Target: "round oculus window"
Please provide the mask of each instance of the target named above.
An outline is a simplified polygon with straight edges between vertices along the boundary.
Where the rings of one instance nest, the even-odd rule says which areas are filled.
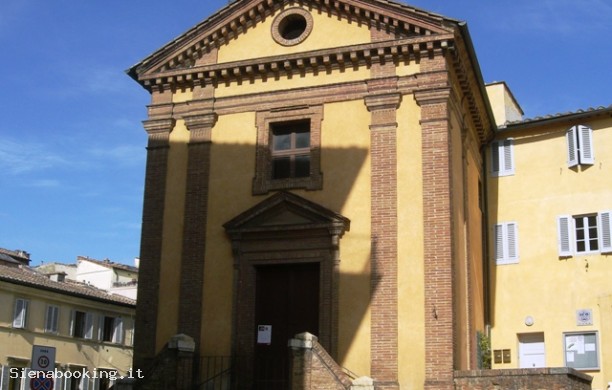
[[[296,45],[304,41],[308,36],[312,30],[313,21],[312,20],[312,16],[305,10],[301,8],[291,8],[284,11],[274,19],[272,27],[272,36],[276,42],[284,46],[291,46]]]

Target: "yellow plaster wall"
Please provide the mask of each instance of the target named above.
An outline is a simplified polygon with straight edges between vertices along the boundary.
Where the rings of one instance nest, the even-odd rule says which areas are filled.
[[[397,158],[398,176],[398,293],[399,337],[398,341],[399,357],[399,379],[402,389],[421,389],[425,379],[425,374],[424,283],[424,248],[422,156],[422,139],[420,122],[421,112],[412,96],[404,96],[397,113],[398,125],[397,137],[398,153]]]
[[[557,236],[557,216],[588,214],[612,209],[612,198],[610,194],[610,178],[612,174],[612,155],[606,151],[612,150],[612,119],[584,123],[593,127],[595,164],[587,168],[569,169],[567,163],[565,132],[571,125],[564,126],[544,127],[536,131],[525,131],[512,134],[515,141],[515,175],[489,179],[490,199],[490,223],[517,221],[520,263],[496,266],[492,262],[493,312],[492,337],[493,349],[512,349],[512,363],[497,365],[496,369],[519,367],[517,333],[545,332],[546,364],[552,367],[564,365],[563,332],[599,330],[600,340],[600,363],[612,360],[612,348],[605,349],[601,341],[610,339],[609,326],[602,321],[611,315],[601,311],[599,297],[611,295],[612,255],[595,253],[559,259]],[[586,373],[594,376],[593,389],[602,389],[612,375],[607,365],[599,371]],[[594,322],[593,326],[576,326],[575,312],[579,309],[593,309]],[[531,326],[524,325],[526,316],[532,316],[536,322]]]
[[[360,375],[368,375],[370,371],[370,310],[369,306],[370,286],[370,214],[370,160],[369,155],[370,133],[369,129],[370,115],[362,99],[351,102],[328,104],[324,108],[324,119],[322,123],[322,152],[321,159],[324,178],[323,191],[303,192],[301,195],[342,214],[351,220],[350,230],[340,239],[339,328],[338,363],[343,366]]]
[[[248,29],[246,33],[241,35],[218,49],[218,62],[223,63],[247,59],[289,54],[293,53],[366,43],[370,42],[370,31],[368,25],[360,25],[354,22],[350,23],[344,18],[340,24],[336,16],[325,13],[321,13],[313,9],[309,11],[313,19],[313,30],[304,42],[294,46],[283,46],[274,41],[271,34],[274,17],[283,11],[278,11],[253,27]],[[307,7],[302,7],[307,10]]]
[[[370,210],[369,195],[370,191],[369,142],[369,114],[363,100],[325,105],[321,134],[321,167],[324,177],[324,189],[320,191],[292,191],[297,194],[318,203],[351,219],[351,228],[340,241],[341,262],[340,266],[339,363],[353,371],[365,375],[369,373],[370,330],[369,296]],[[204,290],[203,317],[207,326],[202,329],[202,355],[223,355],[231,352],[231,321],[233,277],[233,260],[230,243],[221,225],[266,198],[251,196],[255,164],[256,129],[254,112],[220,116],[213,132],[210,204],[223,205],[209,209],[207,236],[208,240],[217,244],[207,246]],[[345,116],[350,111],[352,116]]]
[[[256,131],[255,122],[255,112],[220,116],[212,132],[212,139],[209,204],[215,206],[208,209],[207,241],[214,244],[206,246],[206,257],[202,315],[205,326],[202,330],[202,355],[219,356],[229,356],[231,352],[233,270],[233,258],[230,242],[222,225],[264,199],[263,197],[255,197],[251,196],[252,182],[255,172]]]
[[[88,340],[71,337],[70,332],[71,310],[81,310],[94,313],[94,338],[97,337],[99,315],[107,315],[122,316],[124,320],[125,339],[131,339],[135,309],[117,306],[34,288],[4,282],[0,283],[0,316],[0,365],[10,365],[14,362],[7,360],[9,356],[29,361],[32,357],[32,345],[42,345],[56,348],[56,365],[74,364],[84,366],[91,371],[95,368],[112,368],[117,369],[124,375],[132,365],[132,347],[110,343],[101,343],[95,340]],[[12,327],[12,318],[16,298],[27,299],[29,303],[25,329],[16,329]],[[45,316],[47,305],[59,306],[58,334],[44,333]]]
[[[187,165],[187,143],[189,139],[189,133],[183,120],[178,120],[170,135],[170,146],[168,154],[168,175],[166,179],[166,191],[160,272],[162,276],[160,279],[159,296],[165,298],[159,300],[157,324],[156,352],[159,352],[170,338],[177,333],[178,325],[178,315],[180,283],[180,274],[182,250],[182,242],[185,192]]]
[[[260,79],[244,80],[239,84],[235,82],[229,83],[220,83],[216,89],[215,96],[219,98],[238,95],[259,93],[326,85],[345,82],[358,81],[369,78],[370,71],[366,66],[362,66],[356,69],[350,66],[342,69],[326,70],[323,66],[315,74],[311,73],[298,74],[297,72],[290,77],[283,76],[279,77],[270,76],[264,80]]]

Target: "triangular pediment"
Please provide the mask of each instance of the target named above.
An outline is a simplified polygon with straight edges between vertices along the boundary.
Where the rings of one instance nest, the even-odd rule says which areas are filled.
[[[321,228],[339,230],[341,234],[349,229],[350,221],[345,217],[320,205],[289,192],[279,192],[242,213],[228,222],[224,226],[228,233],[242,233],[252,231],[260,231],[286,229],[317,229]]]
[[[244,58],[228,56],[229,60],[234,63],[230,69],[221,65],[228,62],[223,57],[219,58],[219,51],[242,40],[263,24],[270,23],[275,16],[289,8],[300,8],[319,18],[327,17],[330,22],[344,25],[337,31],[352,31],[343,35],[354,37],[353,31],[365,30],[369,32],[372,27],[388,34],[390,40],[431,37],[437,35],[452,34],[456,21],[400,3],[382,0],[238,0],[231,3],[157,51],[130,69],[127,73],[147,87],[163,79],[180,73],[183,76],[176,81],[199,77],[231,76],[237,69],[247,72],[258,72],[276,66],[255,61],[251,53],[245,53]],[[328,33],[325,39],[313,39],[307,44],[289,48],[276,54],[265,49],[258,53],[258,57],[272,57],[276,55],[280,58],[289,54],[295,57],[297,52],[310,52],[310,57],[305,60],[307,64],[320,59],[313,53],[319,50],[332,50],[328,56],[322,54],[320,61],[351,61],[355,60],[353,52],[343,54],[341,48],[348,46],[356,46],[373,43],[353,39],[344,41],[335,35],[330,38]],[[288,60],[283,66],[304,66],[304,59]],[[275,46],[271,40],[269,45],[256,37],[254,41],[262,48]]]

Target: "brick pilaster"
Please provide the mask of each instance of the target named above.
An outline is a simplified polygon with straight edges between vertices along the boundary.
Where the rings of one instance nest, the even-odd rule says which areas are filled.
[[[148,369],[156,353],[157,347],[155,342],[157,329],[158,303],[163,228],[169,143],[169,136],[174,126],[174,120],[165,116],[158,118],[153,117],[143,122],[145,128],[148,134],[148,141],[141,239],[138,296],[145,298],[139,300],[136,310],[134,352],[134,368]]]
[[[425,389],[453,389],[453,376],[455,351],[453,327],[454,322],[453,301],[453,241],[452,218],[451,157],[451,144],[449,110],[450,89],[446,87],[436,87],[415,92],[415,98],[421,109],[422,153],[423,168],[424,246],[425,307]],[[443,84],[444,73],[432,73],[431,84]]]
[[[370,147],[371,157],[371,281],[371,376],[375,379],[377,389],[398,389],[398,334],[397,229],[397,111],[402,96],[397,91],[397,77],[372,78],[368,83],[368,95],[365,99],[366,106],[371,113],[371,143]],[[389,71],[378,66],[372,72],[374,77],[383,75]]]
[[[202,308],[206,242],[206,236],[211,156],[211,133],[217,117],[212,110],[213,99],[198,100],[198,113],[184,117],[186,126],[190,133],[190,138],[188,146],[188,159],[184,217],[183,246],[181,265],[181,282],[180,289],[178,329],[179,333],[187,334],[194,339],[196,351],[199,350],[202,321],[201,312]],[[202,88],[196,86],[193,97],[202,95]]]

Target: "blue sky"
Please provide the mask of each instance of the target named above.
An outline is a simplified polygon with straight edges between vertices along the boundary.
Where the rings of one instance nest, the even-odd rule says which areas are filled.
[[[225,5],[228,1],[178,0],[0,0],[0,9],[0,211],[0,248],[25,250],[31,253],[34,264],[52,261],[73,262],[78,255],[129,263],[139,252],[146,137],[140,121],[146,118],[147,93],[125,74],[125,70]],[[467,22],[476,50],[485,82],[506,81],[528,117],[612,104],[612,43],[612,3],[608,0],[505,0],[485,1],[413,0],[409,4]]]

